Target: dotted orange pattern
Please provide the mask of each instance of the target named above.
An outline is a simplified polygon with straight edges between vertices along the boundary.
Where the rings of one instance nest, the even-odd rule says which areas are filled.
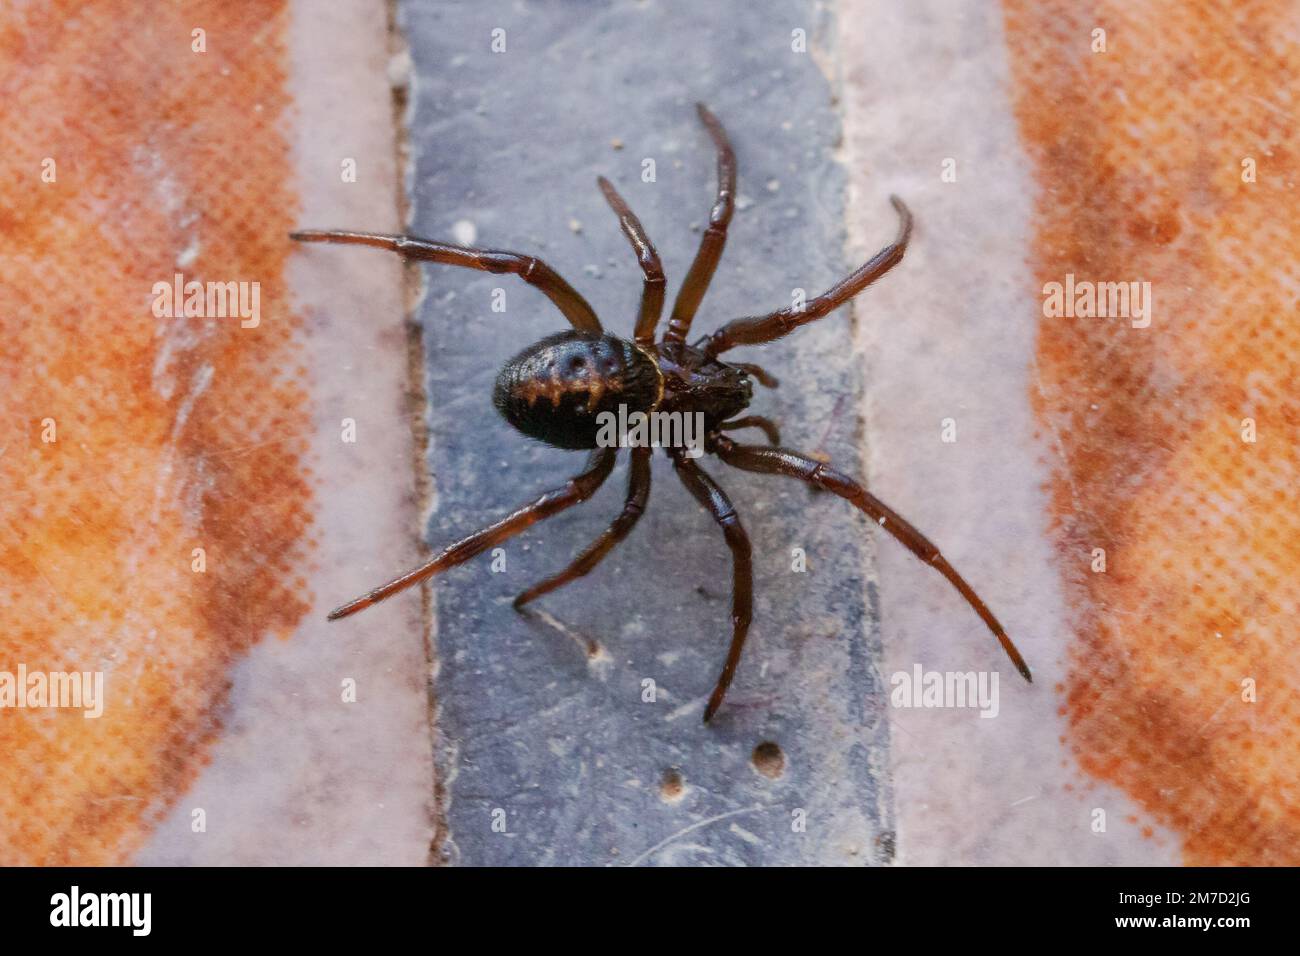
[[[6,429],[0,452],[0,612],[5,620],[0,669],[105,671],[104,717],[85,720],[79,711],[0,710],[0,864],[98,864],[124,862],[191,782],[219,725],[233,661],[265,633],[287,635],[308,607],[305,571],[312,503],[304,457],[309,426],[306,375],[296,347],[299,321],[289,312],[284,270],[296,200],[284,134],[286,3],[217,1],[171,4],[62,0],[0,9],[0,89],[7,107],[0,128],[0,400]],[[239,319],[155,318],[152,287],[178,270],[189,280],[260,282],[261,326],[241,329]],[[190,570],[194,548],[206,549],[206,574]],[[206,53],[191,51],[195,28],[206,30]],[[40,179],[46,157],[55,160],[55,183]],[[46,418],[55,420],[57,442],[42,441]]]
[[[1041,318],[1034,398],[1046,445],[1057,450],[1051,487],[1059,546],[1079,638],[1064,692],[1069,745],[1085,771],[1124,790],[1157,820],[1181,834],[1188,864],[1300,864],[1300,658],[1295,631],[1300,602],[1300,321],[1300,240],[1295,161],[1300,145],[1295,79],[1300,73],[1300,8],[1293,2],[1248,2],[1004,0],[1015,109],[1038,182],[1032,269],[1039,283],[1077,279],[1152,282],[1155,308],[1150,329],[1135,329],[1120,319]],[[1089,568],[1094,547],[1106,550],[1106,573]],[[1106,53],[1091,52],[1095,28],[1106,30]],[[1257,163],[1257,182],[1242,182],[1243,159]],[[1257,422],[1258,441],[1242,441],[1245,418]],[[1257,703],[1242,700],[1245,679],[1256,682]]]

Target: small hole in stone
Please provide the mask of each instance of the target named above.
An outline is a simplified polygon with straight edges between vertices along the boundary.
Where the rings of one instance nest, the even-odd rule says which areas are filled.
[[[665,802],[674,803],[679,801],[684,794],[685,788],[682,776],[676,769],[669,769],[663,772],[660,789],[660,797]]]
[[[570,359],[569,366],[571,371],[577,371],[585,368],[586,362],[584,358],[580,356],[576,356]]]
[[[755,770],[761,774],[772,779],[777,779],[783,774],[785,766],[785,757],[779,745],[770,741],[764,741],[755,747],[751,758]]]

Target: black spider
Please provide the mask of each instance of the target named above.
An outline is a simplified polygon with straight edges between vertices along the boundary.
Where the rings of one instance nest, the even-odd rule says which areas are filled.
[[[686,342],[692,321],[720,258],[734,206],[736,171],[734,155],[721,124],[702,103],[697,110],[717,149],[719,187],[710,219],[660,342],[654,337],[665,296],[665,277],[657,254],[638,219],[606,179],[598,183],[636,253],[645,277],[639,314],[632,341],[607,333],[585,298],[540,259],[509,252],[472,249],[417,238],[344,231],[301,231],[290,234],[294,240],[369,245],[394,251],[407,258],[517,275],[549,296],[574,329],[551,335],[518,354],[500,371],[494,391],[495,406],[522,433],[564,449],[592,449],[586,469],[559,488],[548,492],[499,521],[459,541],[422,566],[332,611],[329,620],[346,617],[474,556],[550,516],[590,497],[611,472],[617,451],[598,440],[602,424],[615,411],[701,416],[705,451],[742,470],[790,476],[848,500],[951,582],[995,635],[1025,680],[1032,679],[1027,665],[993,614],[927,538],[854,480],[805,454],[782,448],[736,444],[722,433],[749,427],[762,429],[773,446],[780,444],[777,427],[765,417],[739,415],[752,401],[751,377],[772,388],[778,383],[756,365],[724,362],[717,357],[736,346],[765,344],[820,318],[850,299],[902,260],[911,230],[911,215],[899,197],[890,198],[901,219],[897,238],[844,280],[803,306],[732,321],[690,346]],[[733,678],[752,617],[751,546],[734,507],[722,489],[697,465],[687,447],[666,447],[679,479],[720,525],[733,557],[732,615],[733,634],[727,657],[703,715],[706,723],[718,709]],[[608,529],[563,571],[518,595],[516,608],[589,572],[631,530],[647,505],[650,483],[650,447],[632,447],[629,484],[624,508]]]

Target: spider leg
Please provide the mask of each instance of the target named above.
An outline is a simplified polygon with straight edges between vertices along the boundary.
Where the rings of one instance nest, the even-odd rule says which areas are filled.
[[[762,316],[735,319],[705,338],[700,345],[707,356],[712,358],[736,346],[762,344],[777,339],[804,325],[823,317],[861,292],[902,260],[910,238],[912,219],[910,212],[900,198],[891,195],[891,201],[900,216],[900,227],[895,241],[884,248],[858,269],[823,294],[805,303],[801,310],[790,307]]]
[[[704,230],[698,250],[675,301],[664,342],[680,344],[684,342],[698,307],[708,287],[725,245],[728,226],[733,215],[736,184],[736,159],[724,129],[717,119],[703,103],[697,103],[697,112],[714,143],[717,154],[718,188],[716,201],[711,211],[709,224]]]
[[[1022,676],[1032,682],[1031,673],[1023,658],[1001,625],[966,581],[957,573],[934,545],[912,525],[849,477],[805,455],[787,449],[737,445],[725,436],[717,436],[713,442],[718,455],[725,462],[744,471],[784,475],[799,479],[814,487],[833,492],[848,501],[875,521],[920,559],[938,570],[965,599],[995,636]]]
[[[780,436],[778,426],[768,418],[761,416],[746,416],[722,423],[717,426],[719,430],[724,430],[728,431],[754,427],[762,430],[768,439],[770,444],[775,446],[780,444]]]
[[[474,249],[415,237],[336,230],[301,230],[289,234],[291,239],[304,242],[322,242],[364,245],[390,250],[409,260],[423,260],[464,267],[496,274],[514,274],[541,291],[557,306],[576,330],[599,333],[603,330],[599,319],[584,297],[546,263],[534,257],[506,251]]]
[[[425,564],[337,608],[328,615],[328,620],[336,620],[359,612],[427,578],[465,562],[489,548],[514,536],[532,525],[588,498],[600,487],[611,471],[616,457],[616,449],[604,448],[592,452],[584,471],[569,480],[563,487],[551,490],[497,522],[453,544]]]
[[[588,573],[597,566],[609,552],[629,534],[643,513],[649,497],[651,480],[650,457],[653,449],[646,447],[634,447],[632,453],[627,493],[623,509],[607,529],[563,571],[533,586],[515,598],[513,606],[517,609],[543,595],[559,588]]]
[[[722,489],[691,459],[678,449],[671,452],[676,473],[688,490],[721,526],[733,560],[732,607],[733,636],[723,668],[704,712],[703,719],[707,723],[719,708],[731,683],[742,652],[752,617],[752,566],[750,541],[741,524],[734,507]]]
[[[609,181],[603,177],[598,177],[598,183],[609,205],[618,216],[622,230],[632,246],[644,275],[644,282],[639,314],[634,333],[634,342],[639,346],[651,349],[654,345],[654,333],[660,318],[665,297],[666,280],[659,256],[639,220]]]
[[[776,378],[759,366],[752,363],[736,362],[732,362],[731,365],[744,371],[752,376],[763,386],[767,388],[774,389],[779,386],[779,382]]]

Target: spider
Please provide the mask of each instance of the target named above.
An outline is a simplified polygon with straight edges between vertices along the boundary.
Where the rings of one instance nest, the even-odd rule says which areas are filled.
[[[696,110],[717,151],[718,192],[697,252],[674,303],[665,333],[655,341],[667,285],[659,257],[638,218],[606,178],[597,182],[636,255],[644,277],[639,313],[631,341],[607,332],[585,298],[541,259],[516,253],[468,248],[415,237],[336,230],[305,230],[289,234],[296,241],[366,245],[392,251],[409,260],[424,260],[519,277],[545,294],[573,327],[527,347],[503,367],[494,386],[494,405],[507,421],[525,435],[560,448],[591,451],[583,471],[498,521],[453,544],[421,566],[331,611],[329,621],[347,617],[500,544],[536,523],[588,499],[610,475],[618,452],[597,442],[598,419],[621,403],[631,411],[701,414],[705,428],[704,451],[743,471],[786,476],[846,499],[951,583],[989,628],[1027,682],[1031,671],[997,619],[934,545],[912,525],[850,477],[805,454],[781,447],[777,425],[765,417],[741,415],[752,400],[752,379],[769,388],[778,383],[759,366],[719,359],[734,347],[768,343],[827,315],[901,262],[910,237],[913,217],[900,198],[890,197],[901,221],[896,239],[849,276],[803,306],[731,321],[692,344],[686,344],[694,317],[721,257],[734,207],[737,163],[719,119],[701,102]],[[731,499],[682,446],[664,448],[679,479],[719,526],[732,555],[732,642],[702,717],[706,723],[716,714],[735,675],[751,621],[753,585],[750,542]],[[516,609],[589,573],[632,530],[648,503],[652,447],[632,447],[626,501],[619,515],[567,568],[524,591],[513,601]],[[770,446],[739,444],[723,433],[750,428],[762,430]]]

